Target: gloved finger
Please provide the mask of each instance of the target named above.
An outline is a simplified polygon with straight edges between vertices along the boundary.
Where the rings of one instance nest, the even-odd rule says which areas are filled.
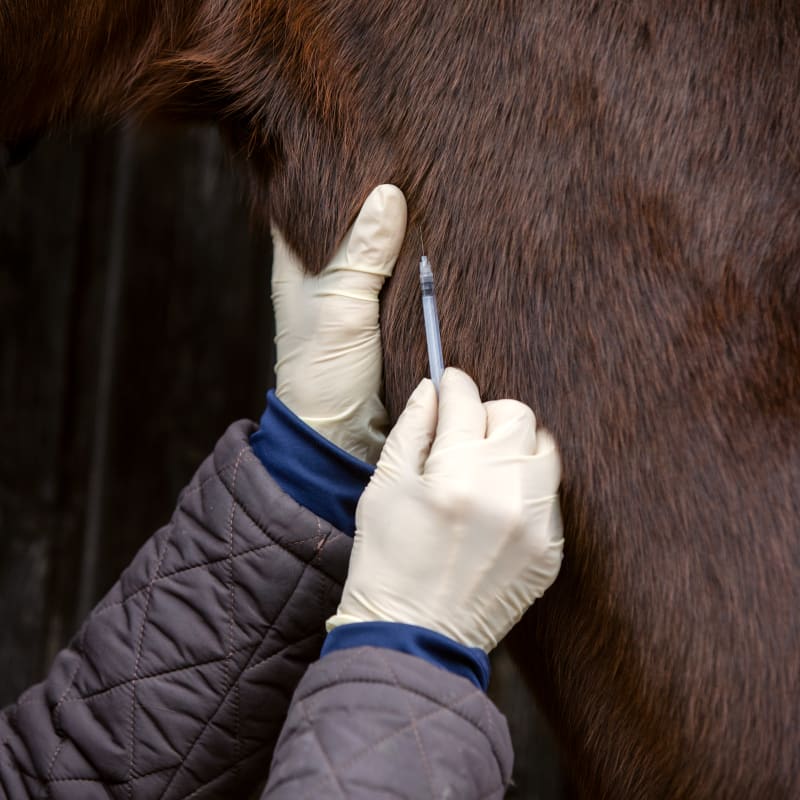
[[[375,188],[366,199],[346,241],[346,262],[351,269],[382,275],[385,279],[391,275],[405,235],[407,216],[407,209],[404,195],[398,187],[390,184],[384,184]]]
[[[508,399],[484,402],[487,417],[486,432],[486,438],[492,441],[494,451],[499,454],[510,455],[530,455],[536,451],[536,418],[530,407],[519,401]]]
[[[481,400],[478,389],[472,378],[459,369],[449,367],[444,370],[439,389],[439,412],[435,438],[431,448],[431,456],[453,446],[484,439],[486,434],[486,411]]]
[[[526,458],[525,477],[527,486],[536,487],[536,496],[540,498],[551,497],[557,493],[561,482],[562,470],[560,454],[554,438],[550,432],[545,429],[539,429],[536,434],[536,445],[534,454]]]
[[[404,195],[396,186],[385,184],[375,188],[367,198],[357,218],[330,262],[320,275],[325,285],[326,292],[347,296],[362,300],[376,300],[386,278],[392,274],[405,235],[407,212]]]
[[[384,469],[410,471],[416,474],[421,474],[435,433],[438,403],[435,389],[430,379],[423,379],[411,395],[403,411],[388,436],[377,465],[378,470]]]

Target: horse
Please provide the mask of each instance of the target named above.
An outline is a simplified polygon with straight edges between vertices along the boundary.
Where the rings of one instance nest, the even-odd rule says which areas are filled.
[[[255,224],[273,219],[312,273],[324,266],[372,186],[392,181],[408,196],[409,230],[419,229],[436,270],[445,360],[473,374],[485,398],[515,397],[531,406],[561,444],[564,468],[562,495],[566,545],[562,575],[512,632],[511,648],[559,737],[582,798],[795,798],[800,796],[800,616],[800,96],[800,7],[782,0],[660,3],[655,0],[514,0],[417,3],[406,0],[193,0],[49,0],[13,4],[0,1],[0,138],[14,155],[52,128],[152,115],[215,121],[249,180]],[[419,238],[408,236],[382,304],[386,404],[394,419],[427,365],[415,273]]]

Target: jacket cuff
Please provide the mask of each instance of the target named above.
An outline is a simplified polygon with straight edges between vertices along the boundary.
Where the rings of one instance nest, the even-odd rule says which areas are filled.
[[[468,647],[435,631],[409,624],[390,622],[362,622],[339,626],[329,633],[322,647],[321,656],[340,650],[369,646],[402,652],[422,659],[434,665],[465,678],[484,691],[488,688],[490,676],[490,666],[487,654],[479,648]]]
[[[358,501],[374,471],[374,467],[354,457],[322,436],[299,418],[270,390],[267,395],[267,405],[260,421],[260,427],[250,438],[251,447],[270,475],[285,493],[301,505],[352,537],[355,531],[355,512]]]

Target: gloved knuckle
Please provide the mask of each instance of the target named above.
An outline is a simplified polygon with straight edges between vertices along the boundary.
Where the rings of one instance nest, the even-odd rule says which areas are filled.
[[[513,399],[508,399],[502,401],[507,407],[509,416],[512,416],[521,421],[533,421],[535,416],[531,408],[526,404],[520,401]]]
[[[463,520],[468,519],[475,513],[480,502],[473,487],[461,481],[450,483],[444,498],[448,512],[454,520]]]

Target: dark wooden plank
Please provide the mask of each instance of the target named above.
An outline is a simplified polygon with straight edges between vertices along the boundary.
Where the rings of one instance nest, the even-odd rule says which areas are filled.
[[[87,530],[92,513],[98,446],[102,454],[107,448],[98,432],[105,385],[104,355],[109,341],[104,328],[113,308],[108,299],[114,292],[112,261],[116,227],[116,205],[113,201],[120,183],[120,163],[124,156],[125,131],[83,137],[85,170],[83,195],[80,199],[79,244],[74,273],[64,398],[63,431],[60,450],[62,523],[59,537],[51,540],[52,564],[47,605],[49,632],[44,664],[48,663],[76,628],[85,615],[81,610],[82,599],[90,602],[94,584],[92,567],[85,566]]]
[[[49,632],[46,608],[51,561],[51,543],[58,539],[61,524],[59,447],[63,430],[63,398],[66,379],[65,369],[73,273],[78,244],[80,203],[83,187],[83,155],[80,147],[63,140],[46,147],[39,158],[9,173],[0,187],[0,663],[0,702],[10,699],[39,674]]]
[[[104,534],[100,543],[97,579],[98,591],[108,587],[147,535],[168,519],[177,494],[226,428],[235,418],[259,416],[271,377],[271,312],[269,304],[268,275],[271,256],[268,238],[252,234],[243,195],[215,132],[198,129],[187,132],[168,130],[141,132],[133,143],[131,181],[124,236],[124,283],[119,315],[103,517]]]

